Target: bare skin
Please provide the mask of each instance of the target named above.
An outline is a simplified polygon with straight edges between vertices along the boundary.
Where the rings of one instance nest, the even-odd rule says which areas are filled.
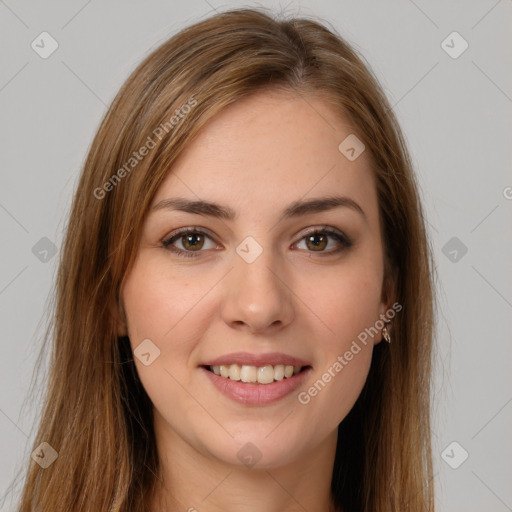
[[[376,188],[367,150],[351,162],[337,148],[352,131],[321,96],[308,95],[306,101],[293,92],[268,91],[236,103],[214,118],[187,148],[157,191],[152,206],[172,197],[213,202],[233,209],[238,216],[231,220],[163,208],[152,210],[146,219],[136,261],[123,282],[121,295],[127,319],[126,330],[134,350],[144,340],[149,338],[161,353],[148,367],[135,357],[140,378],[154,406],[154,423],[163,479],[151,501],[151,511],[185,510],[207,512],[292,511],[325,512],[333,509],[330,489],[337,438],[337,427],[354,405],[367,378],[374,345],[382,341],[381,333],[370,338],[341,370],[333,373],[333,365],[346,353],[363,330],[375,324],[391,305],[382,299],[384,267]],[[208,360],[242,350],[254,354],[279,352],[304,359],[312,369],[300,388],[275,403],[251,407],[228,398],[213,385],[201,365]],[[344,206],[281,220],[280,215],[292,202],[336,195],[345,196],[357,203],[363,211]],[[250,235],[264,251],[250,264],[235,249]],[[298,400],[298,392],[306,392],[331,368],[331,380],[304,404]],[[246,466],[237,455],[248,442],[255,446],[261,457],[253,467]],[[193,257],[178,255],[162,244],[183,227],[190,227],[196,238],[181,234],[171,245]],[[327,226],[349,238],[349,247],[322,229]],[[316,227],[320,233],[311,238],[307,230]],[[193,227],[205,228],[207,235],[194,232]]]

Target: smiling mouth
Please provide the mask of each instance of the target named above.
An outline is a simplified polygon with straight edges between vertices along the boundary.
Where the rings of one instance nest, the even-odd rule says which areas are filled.
[[[218,376],[224,378],[245,383],[252,384],[256,383],[261,384],[270,384],[277,381],[281,381],[285,379],[289,379],[311,367],[309,366],[275,365],[256,366],[232,364],[228,365],[202,366],[204,368]]]

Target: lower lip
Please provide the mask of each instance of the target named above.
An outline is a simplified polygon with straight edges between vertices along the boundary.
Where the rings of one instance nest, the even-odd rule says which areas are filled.
[[[204,372],[213,384],[227,397],[237,402],[245,405],[260,406],[274,403],[294,392],[305,380],[312,368],[309,367],[297,374],[289,378],[284,378],[280,381],[276,381],[269,384],[256,384],[244,383],[219,376],[203,367],[199,368]]]

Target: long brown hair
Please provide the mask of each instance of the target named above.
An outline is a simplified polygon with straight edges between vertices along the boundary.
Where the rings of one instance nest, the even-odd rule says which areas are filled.
[[[31,459],[24,482],[19,511],[142,512],[157,477],[159,467],[152,421],[152,405],[138,378],[128,340],[117,335],[119,318],[124,318],[119,299],[120,285],[136,254],[142,223],[154,194],[178,156],[201,127],[228,104],[271,87],[302,94],[319,93],[348,121],[371,154],[377,187],[386,261],[385,288],[403,308],[393,321],[392,343],[376,345],[368,378],[357,403],[338,427],[338,440],[332,482],[333,501],[345,511],[386,512],[399,511],[432,512],[434,508],[430,421],[431,363],[435,331],[434,266],[413,165],[396,118],[378,82],[365,61],[340,35],[313,19],[278,19],[262,8],[224,11],[181,31],[147,56],[123,85],[101,123],[83,167],[72,207],[61,253],[51,331],[46,340],[52,346],[45,400],[33,449],[45,441],[59,453],[57,459],[45,469]],[[143,158],[133,157],[143,146],[148,150]]]

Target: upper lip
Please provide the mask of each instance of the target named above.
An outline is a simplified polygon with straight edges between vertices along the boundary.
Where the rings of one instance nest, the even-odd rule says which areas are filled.
[[[204,366],[215,366],[235,364],[241,365],[256,366],[258,367],[268,365],[280,365],[302,366],[300,367],[309,366],[308,362],[297,357],[282,353],[275,352],[260,354],[253,354],[246,352],[238,352],[234,353],[228,354],[207,361],[201,364]]]

